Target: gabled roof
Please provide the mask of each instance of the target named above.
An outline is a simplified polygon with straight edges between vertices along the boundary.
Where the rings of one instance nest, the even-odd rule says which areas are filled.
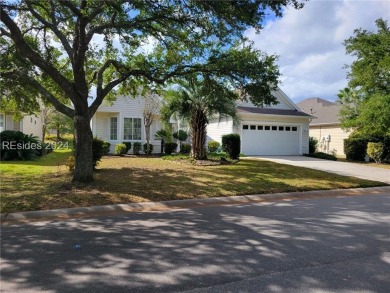
[[[305,113],[297,110],[280,109],[270,108],[262,108],[248,107],[238,106],[237,109],[238,113],[251,113],[255,114],[276,115],[294,116],[307,117],[311,117],[311,115]]]
[[[297,103],[297,105],[302,111],[315,117],[310,124],[312,125],[335,124],[339,124],[340,122],[339,113],[342,106],[339,104],[319,98],[310,98]]]

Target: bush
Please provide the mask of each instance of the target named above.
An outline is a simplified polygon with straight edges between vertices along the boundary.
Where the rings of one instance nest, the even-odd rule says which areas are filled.
[[[180,141],[184,141],[188,138],[188,134],[187,132],[183,130],[178,130],[180,131],[177,131],[172,134],[173,138],[178,139]]]
[[[74,171],[75,167],[75,158],[72,154],[71,156],[69,156],[66,162],[66,166],[67,166],[69,171],[72,172]]]
[[[146,155],[150,155],[153,151],[153,145],[149,143],[149,151],[147,151],[147,147],[148,145],[146,142],[143,146],[143,150]]]
[[[390,163],[390,136],[386,136],[388,137],[384,137],[383,142],[383,149],[382,162],[389,163]]]
[[[131,148],[132,145],[131,142],[122,142],[126,147],[126,153],[128,153],[128,152]]]
[[[108,155],[110,151],[110,149],[111,143],[104,141],[103,146],[103,155]]]
[[[336,161],[337,159],[337,157],[333,155],[321,152],[317,152],[315,153],[307,154],[306,156],[320,159],[331,160]]]
[[[311,154],[315,153],[318,147],[318,140],[314,137],[310,137],[309,140],[309,154]]]
[[[344,140],[344,152],[346,155],[347,160],[364,161],[367,152],[367,148],[368,140],[364,138],[349,138]]]
[[[27,135],[19,131],[11,131],[7,130],[0,133],[0,145],[1,160],[7,161],[12,160],[32,160],[41,155],[43,146],[39,140],[31,135]]]
[[[135,155],[139,155],[141,150],[142,144],[139,142],[134,142],[133,145],[133,152]]]
[[[176,149],[178,145],[177,143],[171,142],[167,142],[166,144],[165,142],[164,150],[165,154],[169,154],[168,155],[172,154]]]
[[[367,145],[367,153],[369,157],[373,159],[376,163],[381,163],[382,161],[384,150],[384,144],[380,142],[377,143],[373,142],[369,142]]]
[[[93,138],[92,148],[93,160],[93,168],[95,169],[98,164],[105,153],[106,149],[106,145],[104,141],[98,138]]]
[[[227,152],[230,158],[233,159],[237,159],[239,158],[240,150],[240,136],[237,134],[228,134],[222,136],[222,149]]]
[[[121,143],[120,144],[116,144],[115,146],[114,153],[116,155],[122,156],[122,155],[126,154],[127,150],[127,148],[125,144]]]
[[[182,145],[181,143],[180,152],[180,153],[185,154],[189,154],[191,151],[191,146],[192,145],[188,144],[183,143]]]
[[[209,141],[208,144],[208,152],[216,152],[220,146],[220,143],[216,141]]]

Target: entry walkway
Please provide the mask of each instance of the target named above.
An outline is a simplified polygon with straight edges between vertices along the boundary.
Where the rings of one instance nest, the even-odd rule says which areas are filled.
[[[302,156],[257,156],[252,158],[257,158],[274,162],[284,164],[309,168],[328,172],[346,176],[350,176],[365,179],[383,182],[390,184],[390,169],[368,166],[361,164],[344,162],[324,160]]]

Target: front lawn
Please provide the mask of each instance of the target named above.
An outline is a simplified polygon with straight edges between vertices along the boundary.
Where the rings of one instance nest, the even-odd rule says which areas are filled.
[[[0,162],[1,178],[1,212],[10,212],[61,208],[113,204],[137,202],[170,200],[251,194],[330,189],[381,186],[386,185],[382,183],[341,176],[320,171],[278,164],[266,161],[243,159],[235,163],[213,166],[194,166],[186,160],[164,160],[160,158],[116,157],[104,157],[95,175],[95,182],[87,186],[74,186],[70,184],[71,177],[64,164],[71,151],[56,151],[48,156],[33,162]]]

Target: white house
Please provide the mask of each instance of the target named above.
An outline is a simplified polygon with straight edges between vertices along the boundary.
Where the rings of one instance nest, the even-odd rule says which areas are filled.
[[[111,143],[111,152],[113,152],[116,144],[124,142],[139,142],[144,143],[146,142],[144,125],[142,111],[145,105],[145,100],[141,97],[134,98],[128,97],[120,96],[111,104],[103,103],[98,109],[91,121],[92,131],[94,136],[102,139]],[[160,141],[155,139],[155,133],[162,128],[161,126],[159,117],[157,117],[151,126],[151,140],[150,142],[153,146],[153,153],[160,152]]]
[[[208,126],[207,130],[208,140],[212,140],[220,142],[223,134],[236,133],[240,134],[241,140],[241,153],[248,155],[301,155],[309,152],[309,123],[311,116],[301,111],[287,96],[283,91],[279,90],[273,93],[279,103],[275,105],[261,107],[257,107],[249,102],[242,102],[238,103],[238,117],[239,122],[234,122],[232,118],[225,118],[212,121]]]
[[[301,155],[308,152],[309,122],[312,116],[303,112],[280,90],[274,93],[279,103],[275,105],[259,108],[250,103],[238,102],[238,110],[239,122],[234,122],[232,118],[224,118],[211,121],[207,128],[207,140],[221,141],[222,134],[237,133],[241,135],[241,152],[247,155]],[[101,105],[91,121],[93,135],[111,143],[111,152],[115,145],[124,141],[145,143],[145,135],[142,112],[144,102],[142,96],[135,99],[125,97],[120,97],[111,105]],[[154,139],[156,131],[162,128],[158,116],[151,128],[151,142],[155,153],[160,151],[160,141]]]
[[[0,113],[0,132],[7,130],[20,131],[28,135],[32,135],[42,140],[42,122],[39,116],[33,115],[25,115],[19,120],[15,120],[13,113]]]

